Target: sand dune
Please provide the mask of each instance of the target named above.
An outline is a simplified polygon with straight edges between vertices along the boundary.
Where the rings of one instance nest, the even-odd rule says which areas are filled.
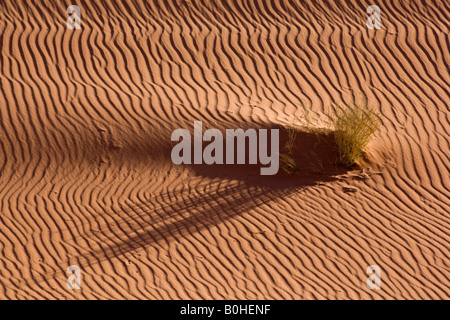
[[[450,297],[450,166],[449,1],[376,1],[382,12],[382,29],[373,31],[366,27],[368,1],[205,1],[195,0],[113,1],[76,1],[81,9],[81,30],[66,28],[68,1],[1,1],[0,7],[0,299],[437,299]],[[190,128],[196,119],[210,127],[239,128],[242,124],[257,127],[281,126],[292,122],[305,105],[319,128],[335,110],[332,102],[343,104],[357,102],[364,92],[371,107],[381,114],[382,124],[367,147],[368,159],[360,170],[342,172],[305,170],[298,178],[284,175],[262,176],[241,166],[176,166],[170,161],[170,133],[177,128]],[[82,290],[68,290],[66,268],[71,265],[81,266]],[[369,290],[366,285],[368,265],[381,267],[381,290]],[[300,147],[305,156],[316,150],[306,134]]]

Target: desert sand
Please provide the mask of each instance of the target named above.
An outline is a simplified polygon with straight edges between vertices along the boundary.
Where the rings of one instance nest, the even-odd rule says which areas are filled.
[[[450,166],[449,1],[323,1],[247,0],[61,1],[0,1],[0,299],[448,299],[450,295]],[[303,160],[300,175],[259,176],[259,166],[215,165],[174,165],[170,158],[172,130],[191,127],[197,119],[210,128],[281,128],[302,114],[302,104],[309,112],[317,129],[325,127],[327,117],[336,111],[333,101],[341,105],[357,102],[363,92],[370,106],[380,114],[381,126],[367,145],[367,156],[360,168],[344,171],[327,167],[313,167],[335,157],[333,143],[304,132],[297,147]],[[381,30],[368,30],[366,8],[373,3],[381,8]],[[73,264],[81,267],[81,289],[68,290],[66,269]],[[73,3],[81,8],[81,29],[68,29],[66,8]],[[368,290],[366,268],[376,264],[381,269],[381,289]]]

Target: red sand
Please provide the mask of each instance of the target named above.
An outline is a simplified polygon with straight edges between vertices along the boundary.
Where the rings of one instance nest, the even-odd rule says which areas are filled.
[[[174,1],[116,1],[106,7],[103,1],[76,1],[81,9],[81,30],[69,30],[66,25],[68,1],[18,1],[0,2],[0,299],[417,299],[450,298],[450,289],[449,68],[449,1],[376,1],[382,12],[380,30],[366,29],[368,1]],[[359,99],[361,92],[366,93],[370,106],[381,114],[382,124],[367,147],[368,158],[361,171],[335,173],[303,167],[305,174],[292,178],[281,174],[270,177],[228,166],[174,166],[170,159],[170,134],[176,127],[190,128],[196,119],[211,127],[238,128],[243,124],[269,127],[291,123],[301,112],[302,102],[319,124],[335,111],[331,102],[350,103]],[[79,265],[82,272],[81,290],[67,290],[67,266]],[[366,285],[368,265],[378,265],[381,270],[381,290],[369,290]],[[316,151],[305,134],[302,147],[306,156]],[[322,148],[322,157],[327,157],[328,148]]]

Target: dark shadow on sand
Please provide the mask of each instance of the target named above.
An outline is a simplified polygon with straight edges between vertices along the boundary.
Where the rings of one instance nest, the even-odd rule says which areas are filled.
[[[274,176],[260,176],[261,164],[251,165],[188,165],[193,179],[171,190],[125,205],[114,205],[97,214],[104,216],[100,220],[109,222],[92,228],[78,225],[77,230],[87,230],[81,237],[90,244],[88,250],[79,250],[78,256],[71,258],[69,262],[84,266],[91,266],[102,261],[120,257],[138,249],[158,242],[168,244],[173,241],[179,241],[188,236],[221,224],[235,217],[276,201],[281,198],[285,199],[303,188],[335,180],[335,176],[346,172],[347,168],[336,166],[337,152],[332,132],[312,132],[306,130],[298,132],[293,157],[298,165],[299,172],[294,175],[285,174],[282,169]],[[119,161],[151,161],[156,153],[161,160],[173,165],[170,156],[171,149],[176,143],[171,144],[170,137],[171,130],[167,130],[167,143],[155,144],[154,140],[149,144],[140,145],[135,141],[116,150],[110,156],[118,156]],[[288,138],[288,131],[277,125],[269,126],[260,124],[250,126],[256,129],[280,129],[280,152],[285,152],[284,146]],[[217,128],[223,132],[225,128],[239,128],[248,129],[249,125],[233,123],[204,127],[204,129]],[[192,131],[193,124],[184,128]],[[75,237],[74,242],[79,242]]]
[[[169,191],[165,194],[158,194],[144,201],[120,208],[120,212],[115,212],[112,208],[108,209],[112,221],[92,235],[91,240],[98,244],[88,252],[80,252],[80,263],[92,263],[120,256],[153,243],[162,241],[168,243],[196,233],[213,226],[217,226],[236,216],[281,198],[285,198],[305,187],[335,180],[335,176],[343,173],[348,170],[336,165],[337,153],[332,132],[319,132],[299,131],[297,135],[294,158],[298,165],[299,172],[294,175],[288,175],[280,168],[279,173],[273,176],[260,176],[260,165],[188,165],[195,173],[195,180],[177,191]],[[284,152],[284,146],[288,138],[288,132],[279,126],[252,125],[256,129],[280,129],[280,152]],[[157,151],[166,161],[170,161],[171,146],[167,144]],[[239,126],[230,123],[229,126],[209,126],[203,129],[214,127],[224,132],[224,128],[249,128],[248,124]],[[141,157],[146,156],[139,152],[136,152]],[[186,128],[191,131],[193,124]],[[134,153],[127,152],[132,158]],[[166,138],[170,142],[170,135]]]

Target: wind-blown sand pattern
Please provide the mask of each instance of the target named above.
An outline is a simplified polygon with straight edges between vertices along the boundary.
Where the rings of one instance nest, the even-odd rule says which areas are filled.
[[[283,1],[279,0],[189,1],[40,1],[0,1],[0,299],[437,299],[450,297],[450,214],[449,1],[380,1],[382,29],[369,31],[366,25],[368,1]],[[335,112],[332,102],[349,103],[358,100],[363,91],[371,107],[381,114],[382,124],[367,147],[368,159],[361,170],[335,174],[325,172],[291,177],[284,175],[268,176],[232,166],[175,166],[170,159],[170,133],[177,128],[192,128],[193,120],[202,120],[205,126],[225,128],[248,126],[271,128],[289,123],[301,112],[303,103],[315,119],[322,120]],[[66,8],[73,3],[81,7],[81,30],[68,30]],[[82,272],[81,290],[68,290],[66,269],[71,265],[79,265]],[[381,290],[369,290],[366,285],[368,265],[378,265],[381,270]],[[306,155],[314,151],[308,144],[300,145]]]

